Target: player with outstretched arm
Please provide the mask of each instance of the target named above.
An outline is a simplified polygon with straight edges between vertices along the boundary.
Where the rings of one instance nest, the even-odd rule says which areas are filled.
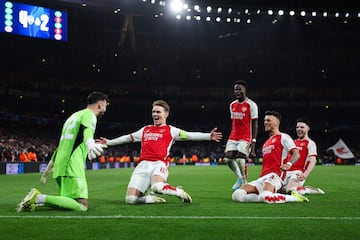
[[[208,141],[212,140],[218,142],[222,139],[222,133],[215,128],[209,133],[197,132],[189,132],[173,126],[166,123],[170,110],[169,104],[162,100],[155,100],[152,105],[152,114],[153,124],[145,126],[135,132],[112,139],[101,138],[100,142],[109,146],[113,146],[133,142],[141,142],[141,150],[138,164],[132,174],[128,186],[125,200],[127,204],[137,204],[158,203],[167,202],[164,198],[159,197],[152,193],[162,194],[175,196],[187,203],[191,203],[193,198],[181,187],[174,187],[167,183],[169,162],[167,158],[172,144],[176,141]]]

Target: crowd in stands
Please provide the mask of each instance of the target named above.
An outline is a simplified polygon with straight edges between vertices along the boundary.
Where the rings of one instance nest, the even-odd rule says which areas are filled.
[[[40,126],[34,129],[27,127],[23,128],[19,125],[11,127],[2,127],[0,130],[0,162],[48,162],[56,148],[58,139],[56,133],[52,131],[45,126]],[[206,163],[223,163],[224,151],[224,143],[202,142],[176,142],[172,148],[168,158],[171,163],[184,164],[201,162]],[[100,162],[137,162],[139,158],[140,144],[137,143],[133,144],[125,144],[120,146],[107,148],[102,156],[94,160]],[[328,146],[324,148],[321,143],[318,149],[318,163],[334,163],[338,164],[345,163],[352,163],[360,158],[360,153],[357,149],[350,145],[349,147],[354,154],[356,158],[349,161],[336,158],[326,151]],[[248,159],[249,163],[257,164],[261,164],[262,155],[261,150],[261,144],[264,139],[259,139],[259,143],[256,150],[258,156],[254,159]]]
[[[30,131],[27,129],[19,129],[15,131],[11,130],[10,132],[7,128],[2,127],[0,130],[0,157],[1,161],[8,162],[26,162],[49,161],[52,154],[56,146],[56,141],[51,137],[47,137],[42,135],[35,131]]]
[[[2,127],[0,130],[0,161],[7,162],[48,162],[57,146],[57,135],[53,133],[39,133],[39,129],[30,129],[26,128],[22,129],[19,127],[6,128]],[[223,147],[221,144],[209,143],[205,143],[191,144],[183,142],[175,144],[170,154],[169,159],[173,162],[183,163],[188,162],[215,162],[222,161]],[[140,144],[126,144],[119,147],[111,147],[105,150],[104,155],[93,161],[108,162],[135,162],[139,159]],[[41,130],[47,130],[49,129],[43,128]]]
[[[305,19],[287,20],[273,24],[267,18],[263,21],[256,20],[251,24],[232,25],[221,23],[205,23],[199,24],[164,21],[137,17],[135,23],[135,49],[129,46],[129,34],[123,46],[119,47],[120,33],[122,25],[121,17],[115,21],[110,17],[99,23],[98,19],[88,18],[69,28],[69,42],[61,43],[22,37],[1,33],[0,44],[7,47],[0,65],[0,152],[2,161],[16,161],[34,159],[29,152],[35,152],[38,161],[48,161],[57,143],[57,135],[62,122],[70,113],[85,106],[83,100],[91,90],[102,90],[110,95],[110,108],[99,125],[99,136],[108,136],[136,130],[149,121],[151,102],[156,99],[166,99],[171,105],[170,123],[189,130],[208,131],[216,126],[227,135],[230,127],[228,104],[233,100],[232,84],[241,77],[249,82],[249,96],[258,103],[260,111],[260,129],[262,129],[262,114],[267,110],[278,110],[283,116],[281,129],[294,136],[294,123],[297,118],[303,116],[308,117],[312,123],[311,135],[318,145],[320,155],[324,155],[327,148],[336,142],[339,137],[346,139],[349,146],[356,148],[360,139],[360,126],[357,117],[348,117],[350,112],[359,111],[360,85],[357,78],[360,67],[359,30],[350,18],[346,24],[340,21],[314,19],[312,24],[305,24]],[[194,153],[200,159],[221,159],[223,152],[222,145],[175,143],[171,155],[179,160],[185,155],[189,159]],[[107,150],[104,158],[129,156],[133,158],[139,155],[140,146],[125,146]],[[258,149],[267,136],[260,131]],[[24,124],[31,124],[35,130],[29,131]],[[16,125],[10,132],[5,126],[10,124]],[[99,26],[104,23],[114,24],[110,26]]]

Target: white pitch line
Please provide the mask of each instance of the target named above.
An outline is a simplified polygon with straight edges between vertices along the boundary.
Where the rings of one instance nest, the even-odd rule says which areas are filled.
[[[313,216],[305,217],[290,217],[282,216],[274,217],[240,216],[124,216],[120,215],[100,216],[50,216],[32,215],[28,216],[22,215],[0,215],[0,218],[7,219],[5,218],[26,219],[245,219],[268,220],[360,220],[360,217],[345,217],[347,216],[339,217],[333,217],[329,216],[317,217]]]

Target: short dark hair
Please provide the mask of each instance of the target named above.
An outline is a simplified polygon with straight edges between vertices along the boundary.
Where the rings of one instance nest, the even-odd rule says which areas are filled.
[[[304,123],[310,127],[311,123],[310,122],[307,118],[303,117],[299,118],[296,120],[296,124],[297,123],[301,122]]]
[[[101,101],[106,100],[109,104],[109,99],[107,94],[102,93],[102,92],[101,92],[96,91],[92,92],[88,95],[87,100],[87,104],[90,105],[88,104],[93,104],[99,101]]]
[[[247,90],[247,86],[248,86],[246,81],[242,80],[238,80],[233,84],[236,85],[243,85]]]
[[[168,103],[163,100],[155,100],[152,105],[153,106],[160,106],[164,108],[166,112],[170,112],[170,107]]]
[[[269,110],[265,112],[265,115],[276,116],[274,117],[278,118],[278,119],[281,123],[281,114],[279,112],[271,110]]]

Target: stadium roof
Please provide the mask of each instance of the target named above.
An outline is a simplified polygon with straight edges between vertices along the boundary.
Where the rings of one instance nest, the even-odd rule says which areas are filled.
[[[359,10],[360,6],[360,1],[350,0],[270,0],[224,0],[220,1],[214,0],[180,0],[183,2],[188,4],[192,4],[207,5],[205,4],[221,5],[231,7],[290,7],[295,9],[308,8],[313,8],[322,9],[331,8]],[[36,4],[64,6],[65,7],[82,7],[84,3],[89,6],[95,6],[99,8],[108,9],[112,9],[120,6],[126,6],[127,5],[133,7],[145,2],[149,2],[153,1],[154,5],[158,4],[160,1],[165,2],[168,4],[173,0],[103,0],[65,0],[51,1],[51,2],[44,0],[24,0],[21,2],[26,2]]]

